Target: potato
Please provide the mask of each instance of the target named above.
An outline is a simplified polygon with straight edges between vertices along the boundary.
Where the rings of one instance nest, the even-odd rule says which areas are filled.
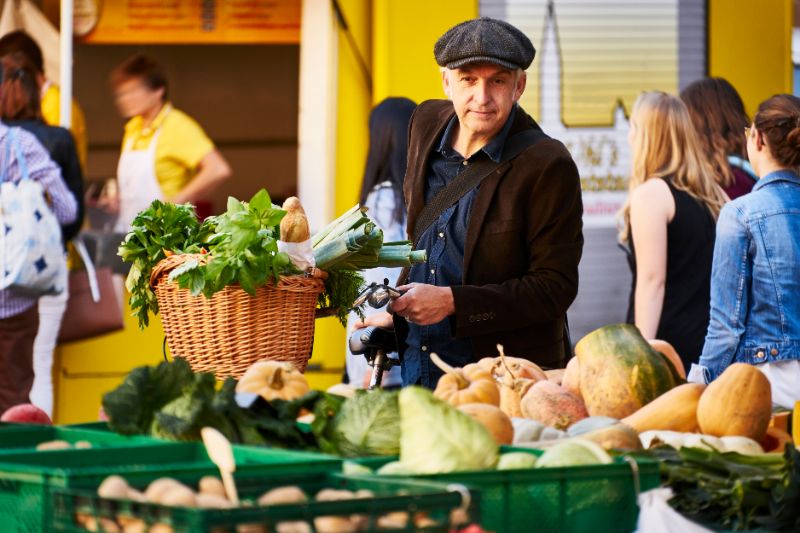
[[[73,447],[76,449],[88,449],[92,448],[92,444],[89,441],[83,440],[74,443]]]
[[[409,516],[407,512],[402,512],[398,511],[396,512],[392,512],[379,518],[378,521],[378,529],[405,529],[408,524]]]
[[[127,492],[127,498],[133,501],[143,503],[147,501],[145,494],[133,488],[129,488]]]
[[[198,508],[205,509],[228,509],[234,507],[233,503],[227,499],[216,494],[204,493],[202,492],[196,495],[196,504]]]
[[[58,450],[71,449],[72,445],[68,442],[63,440],[54,440],[52,441],[47,441],[40,443],[35,447],[36,451],[45,451]]]
[[[267,533],[267,528],[259,524],[243,524],[236,526],[236,533]]]
[[[159,478],[150,483],[145,492],[145,496],[148,501],[154,503],[160,503],[161,498],[167,490],[176,485],[183,485],[173,478],[163,477],[165,478]]]
[[[263,494],[258,500],[258,505],[264,506],[273,505],[298,503],[307,502],[307,497],[303,491],[298,487],[294,486],[287,486],[273,489]]]
[[[168,487],[161,495],[159,503],[166,506],[187,507],[196,507],[197,503],[195,493],[189,488],[180,484],[179,484]]]
[[[424,513],[419,513],[415,516],[414,523],[415,529],[422,529],[433,528],[441,525],[436,521],[432,519]]]
[[[168,524],[162,523],[158,523],[151,526],[147,533],[174,533],[174,528]]]
[[[199,491],[200,493],[216,495],[228,499],[224,485],[220,479],[214,476],[204,476],[199,483]]]
[[[124,499],[128,497],[129,487],[125,479],[117,475],[107,476],[98,488],[97,494],[102,498],[117,499]]]
[[[316,518],[314,522],[317,533],[352,533],[357,531],[356,525],[348,518],[337,516],[327,516]]]
[[[145,533],[147,530],[147,525],[143,520],[136,518],[124,516],[118,516],[117,518],[119,522],[123,528],[123,533]]]
[[[276,525],[276,533],[312,533],[312,530],[310,526],[307,522],[297,521],[299,522],[281,522]]]
[[[348,490],[330,489],[322,489],[316,496],[316,501],[329,501],[348,500],[353,499],[356,497],[354,493]]]
[[[106,533],[119,533],[123,530],[119,526],[115,521],[108,518],[100,518],[99,522],[100,530]]]

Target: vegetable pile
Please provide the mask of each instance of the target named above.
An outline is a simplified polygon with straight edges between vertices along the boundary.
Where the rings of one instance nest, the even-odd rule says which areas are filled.
[[[150,285],[150,275],[154,267],[166,257],[176,254],[207,254],[207,260],[189,259],[170,273],[169,279],[190,290],[195,297],[201,294],[208,298],[229,285],[237,285],[250,294],[255,296],[256,289],[284,275],[302,274],[309,265],[300,252],[305,242],[309,244],[309,255],[318,268],[331,271],[319,301],[321,307],[333,308],[343,324],[364,282],[358,271],[366,268],[407,266],[425,260],[425,251],[412,251],[411,242],[383,243],[383,233],[366,214],[366,209],[356,206],[309,240],[308,223],[297,197],[288,199],[283,208],[273,205],[267,190],[262,189],[246,203],[229,197],[226,212],[199,222],[192,205],[176,205],[156,200],[134,219],[131,230],[119,248],[119,255],[132,266],[126,281],[131,307],[142,328],[149,324],[149,314],[158,314],[158,303]],[[279,249],[279,242],[288,242],[295,246],[292,255]]]
[[[97,495],[101,498],[112,500],[130,500],[141,503],[148,503],[172,507],[231,510],[240,507],[251,509],[276,505],[304,504],[312,500],[322,502],[369,499],[377,497],[373,491],[364,489],[353,491],[342,489],[326,488],[316,491],[312,498],[298,486],[290,485],[273,488],[254,498],[244,499],[238,505],[229,499],[222,481],[214,476],[206,476],[200,479],[196,489],[172,478],[164,477],[156,479],[141,491],[131,487],[122,476],[113,475],[106,478],[97,489]],[[276,531],[282,532],[311,533],[311,520],[315,531],[319,533],[354,532],[372,530],[369,515],[333,515],[316,517],[307,521],[286,521],[275,524]],[[114,518],[97,518],[89,513],[76,513],[76,523],[91,531],[146,531],[149,525],[143,520],[121,512]],[[380,516],[372,526],[379,530],[406,529],[410,524],[415,529],[422,529],[440,525],[424,512],[411,513],[402,511],[394,511]],[[235,531],[267,531],[266,527],[260,524],[241,524]],[[150,525],[152,531],[173,531],[172,526],[165,522]]]
[[[318,391],[312,391],[291,400],[274,399],[259,402],[252,407],[242,407],[237,403],[236,380],[230,377],[218,386],[213,373],[194,373],[183,359],[179,359],[153,367],[144,366],[134,369],[117,388],[103,396],[103,410],[109,418],[110,429],[122,434],[144,434],[177,441],[200,441],[200,430],[206,426],[214,427],[235,443],[276,446],[298,449],[317,450],[318,446],[315,436],[302,431],[295,422],[302,411],[314,412],[320,432],[324,432],[327,419],[337,413],[343,399]]]

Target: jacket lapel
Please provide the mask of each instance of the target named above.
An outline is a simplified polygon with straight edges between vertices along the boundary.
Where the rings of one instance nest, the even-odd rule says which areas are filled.
[[[450,119],[455,115],[455,111],[450,101],[443,100],[435,102],[439,108],[435,110],[432,120],[423,120],[418,126],[423,133],[419,143],[414,146],[410,146],[409,162],[415,162],[409,166],[404,182],[404,191],[407,207],[407,231],[409,239],[413,238],[413,232],[418,216],[425,204],[425,197],[426,181],[430,157],[436,143],[440,138]]]

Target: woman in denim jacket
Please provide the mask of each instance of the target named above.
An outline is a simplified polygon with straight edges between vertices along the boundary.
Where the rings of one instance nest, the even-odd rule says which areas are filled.
[[[800,279],[796,270],[800,260],[800,177],[796,170],[800,164],[800,98],[786,94],[774,96],[761,104],[752,126],[746,129],[748,156],[753,167],[760,178],[752,192],[729,203],[722,210],[718,221],[712,273],[710,322],[699,365],[693,366],[689,380],[707,382],[716,378],[732,363],[741,362],[758,365],[771,382],[773,403],[790,408],[800,399]]]

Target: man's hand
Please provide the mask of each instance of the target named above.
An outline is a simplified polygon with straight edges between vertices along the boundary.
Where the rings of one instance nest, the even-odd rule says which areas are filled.
[[[425,284],[413,283],[396,288],[404,293],[391,304],[392,311],[402,316],[412,323],[424,326],[439,323],[447,317],[455,313],[453,293],[450,287],[441,287]]]
[[[363,320],[355,322],[352,327],[352,331],[372,326],[388,329],[394,329],[392,315],[386,311],[382,313],[378,313],[368,316]]]

